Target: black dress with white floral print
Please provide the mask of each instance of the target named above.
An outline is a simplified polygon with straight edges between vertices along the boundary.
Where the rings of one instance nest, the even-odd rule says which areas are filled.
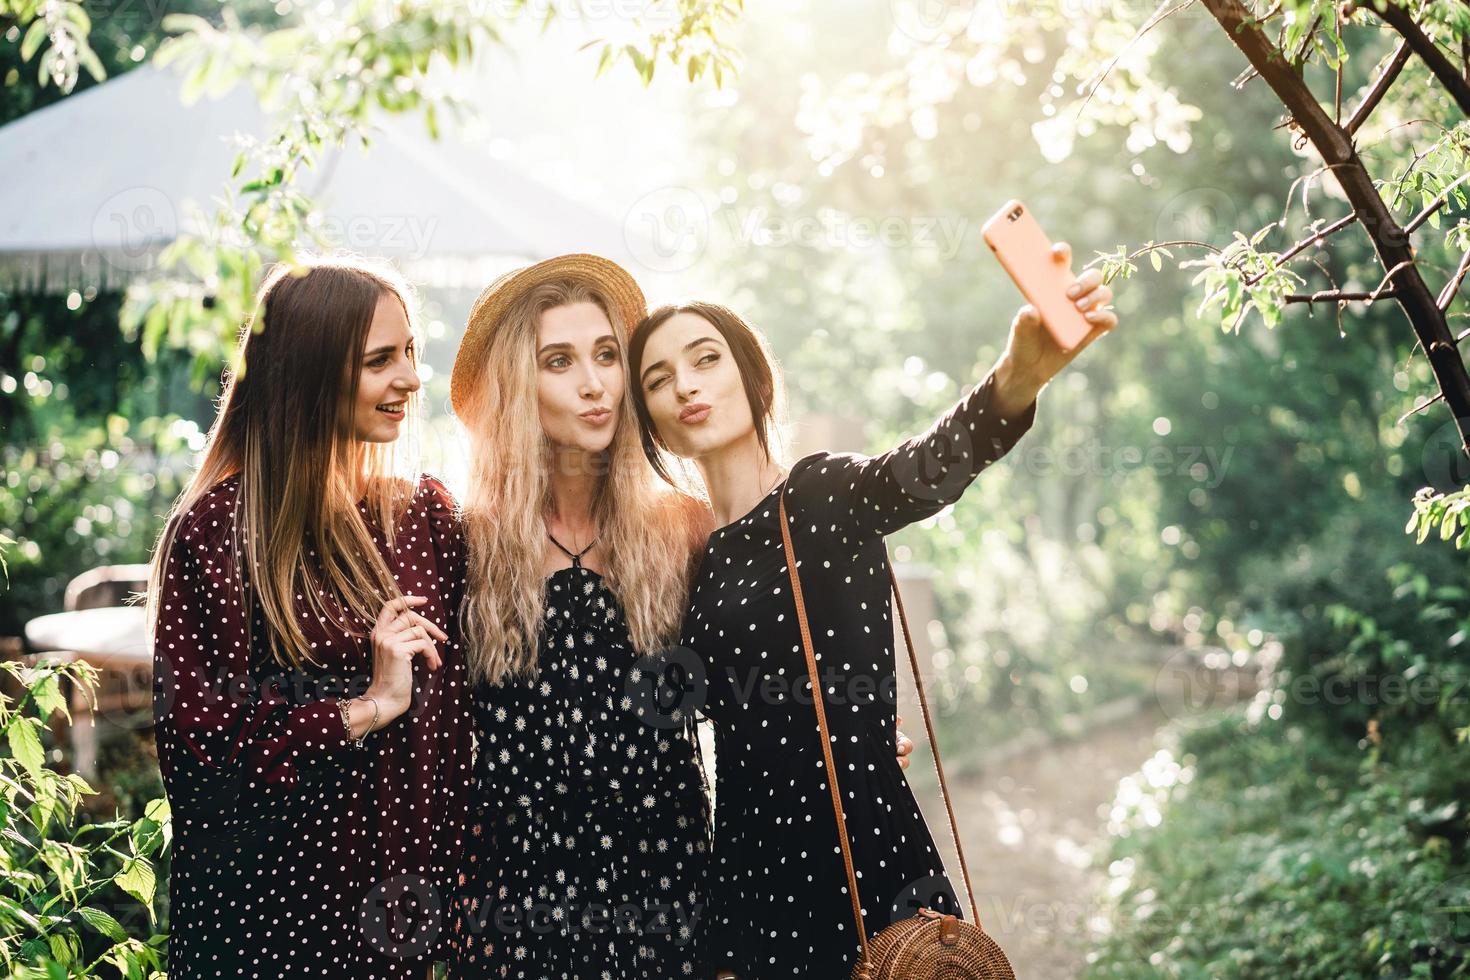
[[[634,651],[621,607],[598,572],[574,565],[549,577],[537,676],[476,687],[473,706],[478,752],[469,834],[453,925],[458,955],[451,976],[594,980],[632,978],[656,980],[703,975],[701,882],[709,851],[708,798],[692,724],[686,719],[670,721],[645,714],[644,662]]]

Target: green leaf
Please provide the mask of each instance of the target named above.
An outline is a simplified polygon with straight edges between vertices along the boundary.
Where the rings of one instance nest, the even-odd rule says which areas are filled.
[[[615,57],[615,49],[610,45],[606,45],[603,49],[597,68],[593,78],[600,78],[612,63]]]
[[[161,797],[152,801],[146,806],[144,818],[158,825],[161,831],[163,848],[167,848],[171,845],[172,835],[171,809],[166,798]]]
[[[648,73],[648,60],[643,53],[635,45],[626,45],[624,49],[634,64],[635,68],[642,77],[646,78]]]
[[[12,754],[31,775],[35,775],[44,767],[44,752],[31,718],[16,718],[8,729],[8,741]]]
[[[163,17],[160,26],[165,33],[178,34],[213,33],[213,27],[208,20],[201,16],[193,14],[168,14]]]
[[[40,48],[41,44],[47,37],[46,21],[39,18],[32,23],[23,40],[20,49],[22,61],[28,62]]]
[[[54,961],[47,963],[48,972],[58,980],[67,980],[68,973],[66,966],[74,962],[75,956],[67,941],[68,937],[62,935],[52,934],[48,939]]]
[[[88,907],[81,907],[76,910],[77,915],[99,933],[115,941],[122,941],[128,938],[126,931],[117,920],[105,911]]]
[[[151,920],[153,915],[152,906],[156,885],[154,870],[149,860],[138,857],[130,857],[124,861],[123,868],[113,880],[116,885],[148,908]]]
[[[64,16],[77,26],[80,36],[85,37],[90,34],[92,25],[89,16],[81,5],[77,3],[68,3],[63,10]]]
[[[40,921],[10,898],[0,896],[0,920],[8,920],[20,922],[32,931],[40,932],[42,928]]]
[[[31,692],[37,706],[43,718],[49,718],[55,711],[60,711],[69,715],[66,710],[66,700],[60,690],[59,677],[54,673],[46,676],[33,687]]]
[[[106,79],[106,71],[102,63],[91,47],[82,42],[78,45],[77,56],[78,60],[82,67],[92,76],[94,80],[100,82]]]

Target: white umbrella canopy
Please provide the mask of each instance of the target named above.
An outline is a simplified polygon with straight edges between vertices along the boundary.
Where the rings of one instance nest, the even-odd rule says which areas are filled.
[[[115,289],[153,267],[159,250],[196,222],[199,210],[212,214],[226,188],[239,136],[263,138],[270,119],[247,84],[240,84],[220,98],[183,104],[181,76],[146,65],[0,127],[0,244],[0,281],[19,289],[53,293],[88,287]],[[327,238],[340,247],[393,259],[413,279],[426,287],[482,286],[497,269],[567,252],[591,251],[625,263],[631,256],[623,219],[596,212],[446,132],[436,142],[419,119],[380,115],[367,153],[358,146],[329,150],[304,185],[315,199]]]

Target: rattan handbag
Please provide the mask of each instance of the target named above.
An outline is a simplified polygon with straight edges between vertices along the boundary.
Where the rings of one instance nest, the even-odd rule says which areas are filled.
[[[1004,952],[982,928],[933,729],[932,720],[897,581],[890,568],[890,581],[928,735],[971,911],[970,921],[924,908],[917,915],[894,923],[869,940],[864,929],[860,900],[834,762],[818,671],[786,513],[783,493],[779,513],[786,560],[813,693],[813,701],[822,739],[822,748],[853,911],[862,948],[861,957],[850,975],[855,980],[1014,980],[1014,972]]]

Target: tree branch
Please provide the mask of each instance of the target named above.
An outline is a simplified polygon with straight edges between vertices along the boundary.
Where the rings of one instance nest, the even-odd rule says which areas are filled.
[[[1406,224],[1404,229],[1406,234],[1412,233],[1421,225],[1435,212],[1447,202],[1450,192],[1456,187],[1470,178],[1470,172],[1467,172],[1448,185],[1413,218]]]
[[[1338,301],[1362,301],[1371,302],[1381,299],[1394,298],[1398,295],[1395,290],[1389,289],[1382,291],[1361,291],[1347,292],[1339,290],[1324,290],[1308,294],[1288,294],[1285,299],[1286,303],[1303,303],[1314,304],[1319,302]]]
[[[1458,105],[1462,114],[1470,115],[1470,82],[1457,70],[1448,57],[1423,31],[1406,8],[1397,6],[1392,0],[1373,0],[1372,6],[1377,14],[1400,34],[1440,82]]]
[[[1437,382],[1460,432],[1462,450],[1470,457],[1470,379],[1444,317],[1416,266],[1408,233],[1399,226],[1380,194],[1357,152],[1350,134],[1328,116],[1300,74],[1289,65],[1281,51],[1263,34],[1251,12],[1237,0],[1201,0],[1226,33],[1275,92],[1326,165],[1343,165],[1334,172],[1358,219],[1362,221],[1383,267],[1390,270],[1384,281],[1393,280],[1397,299],[1428,357]],[[1460,88],[1467,91],[1462,108],[1470,116],[1470,85],[1456,75]]]
[[[1408,40],[1401,40],[1389,61],[1344,127],[1347,133],[1354,135],[1384,96],[1403,68],[1412,52]]]
[[[1442,290],[1437,299],[1437,305],[1442,312],[1447,310],[1453,301],[1461,283],[1470,269],[1470,250],[1467,250],[1462,257],[1457,270],[1455,274]],[[1462,338],[1456,337],[1456,343]]]
[[[1401,425],[1406,420],[1412,416],[1426,409],[1440,401],[1444,398],[1443,393],[1434,396],[1426,401],[1400,416],[1396,424]]]
[[[1356,212],[1351,212],[1306,238],[1298,242],[1277,258],[1276,266],[1283,265],[1306,248],[1354,222],[1358,216]],[[1256,284],[1266,273],[1262,273],[1246,281],[1244,285],[1248,287]]]

